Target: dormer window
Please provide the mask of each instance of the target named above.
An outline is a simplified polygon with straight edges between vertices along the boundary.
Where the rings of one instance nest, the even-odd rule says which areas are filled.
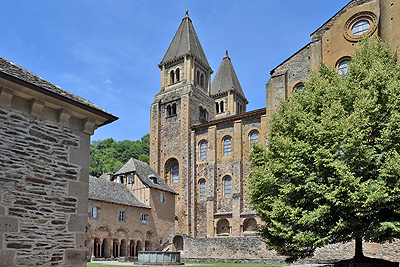
[[[128,173],[127,176],[127,183],[129,184],[133,184],[134,182],[134,174],[132,173]]]
[[[154,184],[158,184],[157,177],[151,176],[150,178],[151,180]]]
[[[124,175],[118,175],[117,178],[117,183],[124,183]]]

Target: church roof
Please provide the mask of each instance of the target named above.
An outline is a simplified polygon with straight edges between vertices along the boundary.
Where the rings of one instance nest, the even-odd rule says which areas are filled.
[[[206,67],[210,68],[209,64],[206,57],[196,33],[191,20],[188,15],[188,13],[186,10],[186,15],[183,19],[163,59],[160,65],[166,64],[180,57],[188,54],[192,54],[194,56],[203,63]]]
[[[115,175],[123,174],[128,173],[135,172],[141,181],[146,185],[152,188],[160,189],[161,190],[170,192],[175,194],[175,191],[170,188],[167,184],[164,179],[163,179],[146,163],[136,159],[131,158],[121,169],[114,174]]]
[[[132,206],[144,208],[152,208],[145,204],[138,199],[125,185],[109,181],[91,176],[89,176],[89,199],[97,200],[102,201],[119,204]]]
[[[211,90],[210,94],[213,96],[228,92],[232,90],[236,91],[236,93],[243,97],[246,101],[246,98],[244,94],[241,86],[230,59],[228,55],[228,51],[227,50],[225,55],[213,81],[211,86]]]

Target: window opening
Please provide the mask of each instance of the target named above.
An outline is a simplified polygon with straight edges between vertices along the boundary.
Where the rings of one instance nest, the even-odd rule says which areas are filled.
[[[351,60],[346,59],[344,60],[343,60],[339,63],[338,67],[338,71],[339,75],[340,76],[347,73],[348,71],[348,65],[350,61]]]
[[[231,155],[231,138],[232,137],[228,136],[224,138],[224,143],[223,141],[224,147],[224,155]]]
[[[217,101],[216,106],[216,113],[217,113],[221,112],[219,110],[219,104]]]
[[[177,165],[173,165],[172,168],[172,182],[174,183],[178,183],[179,181],[179,166]]]
[[[165,193],[160,193],[160,203],[164,203],[165,201]]]
[[[173,103],[172,106],[171,111],[171,115],[175,115],[176,113],[176,103]]]
[[[206,159],[207,157],[207,141],[203,140],[200,144],[200,158],[202,159]]]
[[[133,173],[129,173],[128,175],[127,173],[127,183],[129,184],[133,184],[134,182],[134,177]]]
[[[179,82],[180,80],[180,69],[178,69],[180,68],[176,69],[175,74],[175,81],[173,82]]]
[[[251,145],[254,143],[258,143],[258,131],[254,130],[256,131],[252,131],[250,134],[250,139]]]
[[[220,113],[223,113],[224,111],[224,101],[221,101],[220,104]]]
[[[205,179],[201,179],[199,182],[199,188],[200,196],[200,200],[205,200],[206,198],[206,183]]]
[[[125,222],[125,211],[119,211],[119,221],[121,222]]]
[[[142,224],[147,224],[147,214],[142,214],[141,216]]]
[[[369,21],[364,19],[359,21],[354,24],[351,30],[354,35],[358,36],[362,35],[367,32],[370,28],[370,26],[371,26]]]
[[[224,183],[224,197],[226,198],[230,198],[231,196],[231,178],[232,177],[228,176],[226,178],[225,176]]]
[[[174,82],[175,78],[175,74],[173,69],[170,73],[170,84],[173,84],[175,81]]]
[[[92,207],[91,210],[91,218],[95,218],[94,219],[98,218],[97,207]]]

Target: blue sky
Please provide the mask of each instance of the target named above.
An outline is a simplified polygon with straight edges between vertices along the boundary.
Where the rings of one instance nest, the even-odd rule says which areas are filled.
[[[118,121],[100,128],[95,133],[91,140],[102,140],[111,137],[116,140],[138,140],[150,130],[150,107],[155,95],[160,89],[160,71],[158,67],[187,9],[203,48],[215,75],[227,49],[245,94],[250,103],[247,107],[248,111],[265,107],[265,85],[269,78],[271,70],[310,41],[310,34],[348,3],[349,0],[256,0],[249,1],[223,0],[206,1],[194,0],[59,0],[4,0],[2,4],[2,20],[0,27],[3,37],[0,43],[0,56],[9,60],[25,68],[39,76],[77,95],[87,99],[118,117]]]

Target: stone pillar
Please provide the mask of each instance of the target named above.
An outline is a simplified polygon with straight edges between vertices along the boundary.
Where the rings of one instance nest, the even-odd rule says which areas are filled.
[[[208,169],[208,174],[206,187],[207,197],[207,237],[215,237],[214,222],[214,211],[216,195],[215,188],[216,184],[215,183],[215,179],[216,175],[215,172],[217,165],[216,161],[217,155],[217,141],[216,126],[210,126],[208,129],[209,144]]]
[[[233,163],[232,182],[232,187],[231,191],[232,195],[232,236],[240,236],[240,214],[242,207],[241,208],[242,188],[242,176],[243,172],[242,167],[243,145],[242,138],[243,135],[242,130],[242,120],[237,120],[239,121],[235,121],[234,128],[234,157],[235,159]]]

